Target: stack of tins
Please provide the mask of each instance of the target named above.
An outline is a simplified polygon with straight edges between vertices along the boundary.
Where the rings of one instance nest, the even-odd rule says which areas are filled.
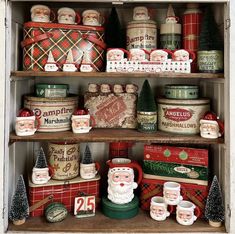
[[[201,24],[202,18],[202,13],[200,9],[199,8],[199,4],[195,3],[190,3],[188,4],[187,5],[187,10],[184,12],[183,17],[183,48],[192,51],[193,51],[196,56],[199,45],[199,37]],[[192,62],[191,67],[191,71],[196,73],[197,69],[197,62],[196,64],[197,59],[196,59]]]

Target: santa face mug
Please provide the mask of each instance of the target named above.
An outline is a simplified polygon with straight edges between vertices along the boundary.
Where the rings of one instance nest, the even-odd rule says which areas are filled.
[[[30,116],[28,117],[16,117],[15,130],[17,136],[27,136],[34,135],[34,134],[39,127],[39,122],[37,121],[35,116]],[[36,127],[36,123],[38,124]]]
[[[43,184],[47,183],[50,179],[51,177],[49,175],[49,169],[48,167],[44,168],[36,168],[34,167],[32,171],[32,182],[35,184]]]
[[[150,53],[150,61],[159,62],[159,63],[166,62],[168,59],[168,55],[172,53],[169,51],[158,49],[154,49],[156,50],[152,50]]]
[[[134,197],[134,188],[135,190],[140,182],[141,182],[142,178],[142,169],[137,162],[131,161],[130,159],[124,158],[114,158],[114,159],[107,161],[108,167],[109,165],[108,178],[108,199],[112,202],[116,204],[125,204],[131,202]],[[134,180],[134,170],[135,168],[138,172],[138,178],[136,183]]]
[[[177,205],[176,212],[176,219],[179,224],[184,225],[192,225],[200,215],[200,209],[191,202],[183,200]],[[195,215],[194,213],[195,211]]]
[[[82,21],[83,25],[94,26],[100,26],[104,23],[104,19],[101,15],[100,12],[99,12],[95,10],[89,9],[90,10],[85,10],[82,14]]]
[[[130,61],[147,61],[148,55],[149,57],[149,52],[143,49],[135,48],[129,50],[130,56]]]
[[[30,11],[31,13],[31,20],[34,22],[42,22],[49,23],[50,21],[50,16],[51,12],[50,8],[44,5],[36,5],[32,6],[32,7]]]
[[[171,205],[176,205],[184,198],[180,195],[180,191],[181,185],[179,183],[173,182],[165,182],[163,188],[163,196],[166,203],[166,204]]]
[[[86,179],[91,179],[95,178],[95,177],[98,172],[100,168],[100,165],[97,161],[96,163],[92,163],[86,164],[80,163],[80,174],[81,178]]]
[[[75,24],[79,23],[81,19],[79,15],[71,8],[65,7],[63,7],[59,9],[57,13],[58,17],[57,16],[58,22],[58,23],[69,24]],[[79,22],[75,22],[76,18],[76,15],[78,19],[76,20]]]
[[[166,219],[170,214],[173,210],[173,207],[169,205],[170,211],[168,211],[168,206],[165,202],[164,198],[159,196],[155,196],[151,198],[150,207],[150,214],[151,218],[158,221],[162,221],[166,220]]]

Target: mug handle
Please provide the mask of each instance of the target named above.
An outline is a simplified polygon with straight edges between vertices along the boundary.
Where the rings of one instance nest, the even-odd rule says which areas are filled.
[[[167,209],[171,215],[172,212],[173,213],[174,210],[174,206],[172,205],[168,205],[168,209]]]
[[[130,168],[132,166],[134,170],[135,168],[138,172],[138,177],[137,184],[139,185],[142,180],[143,174],[141,166],[136,162],[134,161],[130,163]]]
[[[197,218],[201,215],[201,211],[199,207],[195,205],[195,215]]]
[[[94,116],[90,115],[90,119],[91,125],[92,128],[96,126],[96,122]]]
[[[76,11],[76,17],[77,19],[76,23],[79,24],[80,24],[81,20],[81,17],[79,13],[77,12]]]
[[[36,130],[38,130],[41,124],[40,119],[40,117],[36,115],[35,116],[35,121],[36,125],[35,123],[36,127],[35,125]]]
[[[53,22],[51,23],[55,22],[56,18],[56,15],[54,11],[50,9],[50,20],[51,18],[50,22]]]
[[[95,162],[96,171],[98,172],[96,172],[97,174],[100,169],[100,164],[97,162]]]

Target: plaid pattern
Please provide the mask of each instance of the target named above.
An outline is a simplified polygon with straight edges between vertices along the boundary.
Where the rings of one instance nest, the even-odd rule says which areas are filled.
[[[47,197],[47,196],[52,195],[54,196],[53,201],[54,202],[60,202],[65,205],[67,209],[69,212],[73,212],[74,208],[74,201],[75,197],[81,196],[81,192],[82,193],[86,195],[93,195],[97,197],[95,198],[99,198],[99,187],[100,181],[98,180],[94,180],[96,181],[88,181],[77,183],[70,184],[69,181],[61,181],[61,185],[53,185],[47,186],[43,185],[36,187],[29,187],[29,202],[30,206],[31,206]],[[32,217],[33,216],[43,216],[44,214],[44,210],[48,204],[45,204],[30,213]]]
[[[180,183],[181,185],[181,196],[182,194],[184,200],[187,200],[192,202],[199,207],[199,208],[201,212],[201,217],[205,216],[204,215],[204,211],[207,197],[208,193],[208,186],[184,183]],[[141,190],[140,201],[141,205],[141,209],[145,210],[149,210],[150,208],[150,202],[152,197],[155,196],[163,196],[163,185],[166,181],[162,180],[144,179],[143,179],[140,186]],[[170,180],[173,181],[175,180]]]
[[[36,38],[34,37],[47,33],[51,33],[51,37],[34,43],[26,46],[23,49],[23,70],[43,71],[48,58],[49,52],[51,51],[54,57],[56,63],[60,66],[65,62],[69,50],[71,49],[74,57],[74,62],[80,64],[81,53],[82,55],[85,51],[87,62],[92,64],[97,71],[102,71],[104,68],[104,61],[105,53],[104,49],[96,45],[92,42],[86,39],[84,39],[84,35],[92,36],[97,39],[103,42],[104,40],[104,31],[102,27],[99,27],[99,30],[91,30],[84,26],[71,26],[67,25],[66,28],[61,26],[57,24],[49,23],[43,25],[40,23],[33,23],[29,22],[24,24],[24,40]]]

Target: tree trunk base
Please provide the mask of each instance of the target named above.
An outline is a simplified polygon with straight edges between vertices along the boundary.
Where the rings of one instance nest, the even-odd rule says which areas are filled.
[[[223,222],[217,222],[209,220],[209,225],[213,227],[221,227],[222,223]]]
[[[26,219],[21,219],[23,220],[17,220],[13,221],[13,224],[16,225],[20,225],[24,224]]]

